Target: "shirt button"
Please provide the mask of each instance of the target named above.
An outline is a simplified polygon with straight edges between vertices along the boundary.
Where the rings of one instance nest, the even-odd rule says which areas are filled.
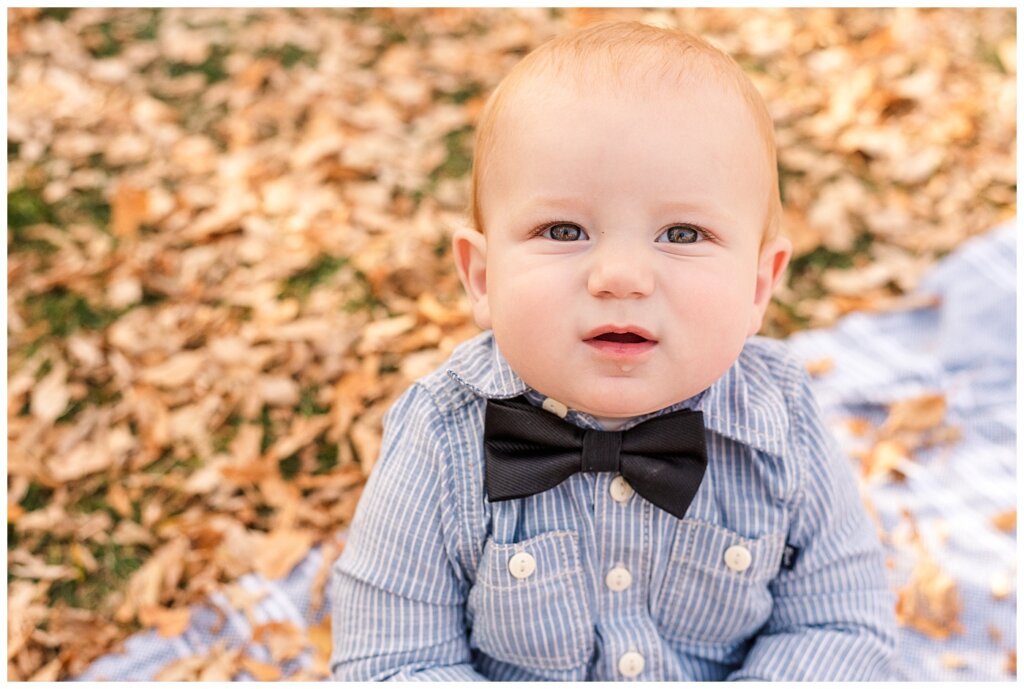
[[[549,397],[544,399],[541,406],[544,410],[556,415],[564,419],[568,412],[568,407],[564,404],[552,398]]]
[[[536,568],[535,558],[527,552],[520,552],[509,559],[508,566],[509,571],[516,579],[524,579],[532,575]]]
[[[748,569],[752,560],[752,556],[748,549],[740,545],[733,545],[725,551],[724,558],[726,564],[731,570],[739,573]]]
[[[618,662],[618,670],[623,676],[631,678],[639,675],[644,670],[644,657],[639,653],[635,651],[629,651],[621,656]]]
[[[616,502],[623,503],[627,502],[635,491],[632,488],[628,483],[621,475],[617,475],[611,481],[609,489],[611,496]]]
[[[608,588],[612,591],[618,592],[626,589],[631,585],[632,579],[631,574],[625,567],[616,567],[607,572],[605,581]]]

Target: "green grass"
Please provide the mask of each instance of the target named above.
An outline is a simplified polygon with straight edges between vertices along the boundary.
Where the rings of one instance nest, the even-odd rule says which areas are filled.
[[[478,82],[473,81],[463,85],[454,91],[449,92],[434,90],[433,97],[435,101],[448,102],[461,105],[478,96],[483,93],[483,85]]]
[[[278,295],[278,299],[297,298],[301,300],[307,297],[316,286],[324,283],[328,280],[340,269],[348,264],[348,258],[321,254],[313,263],[286,279],[283,287]]]
[[[471,144],[474,129],[470,126],[466,126],[450,132],[445,136],[446,158],[437,168],[430,173],[431,180],[435,182],[441,179],[448,178],[456,179],[464,177],[470,172],[472,164]]]
[[[309,385],[303,387],[300,393],[300,400],[298,406],[298,413],[304,417],[310,417],[325,414],[330,410],[330,406],[321,405],[316,402],[316,398],[319,391],[319,386],[315,385]]]
[[[78,414],[90,407],[110,406],[121,400],[122,394],[120,390],[104,385],[94,384],[90,381],[86,389],[86,396],[81,399],[72,401],[62,415],[55,421],[58,425],[72,422]]]
[[[338,447],[337,443],[318,440],[316,457],[317,463],[317,468],[315,473],[328,473],[337,466],[339,453]]]
[[[151,554],[150,549],[142,545],[119,545],[111,541],[101,544],[90,541],[82,545],[89,548],[98,565],[96,571],[89,573],[79,567],[78,579],[53,582],[48,591],[48,603],[52,605],[62,602],[70,607],[96,611],[105,609],[108,596],[115,591],[123,591],[131,575],[140,568]],[[67,564],[71,562],[70,544],[49,544],[47,561],[51,564]]]
[[[290,69],[297,64],[301,63],[313,68],[317,67],[318,63],[318,59],[316,54],[305,50],[299,46],[290,42],[280,46],[266,46],[259,49],[256,53],[256,57],[265,58],[271,58],[276,60],[286,69]]]
[[[165,66],[166,73],[174,79],[191,73],[199,73],[203,74],[208,85],[226,79],[228,75],[225,64],[226,57],[230,54],[231,48],[223,45],[213,45],[208,56],[202,63],[195,65],[183,62],[168,62]]]
[[[95,307],[84,297],[63,287],[57,287],[45,293],[29,295],[24,302],[27,319],[30,325],[42,321],[46,321],[51,335],[62,338],[80,329],[92,331],[102,330],[115,321],[124,311],[113,310],[102,307]]]

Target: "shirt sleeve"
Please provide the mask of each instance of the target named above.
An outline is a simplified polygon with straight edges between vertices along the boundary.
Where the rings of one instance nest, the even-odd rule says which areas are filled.
[[[416,384],[399,399],[385,417],[381,453],[362,495],[344,550],[332,568],[332,649],[331,668],[335,681],[399,680],[486,680],[472,668],[465,618],[467,583],[447,543],[445,527],[453,517],[454,505],[445,500],[443,465],[450,460],[443,421],[428,392]]]
[[[803,454],[803,490],[793,517],[787,542],[799,550],[792,570],[782,570],[769,587],[773,596],[773,612],[751,648],[742,667],[728,677],[732,680],[894,680],[892,666],[895,650],[895,597],[887,585],[883,552],[875,530],[864,508],[850,463],[824,426],[806,376],[802,375],[794,406],[791,439],[795,452]]]

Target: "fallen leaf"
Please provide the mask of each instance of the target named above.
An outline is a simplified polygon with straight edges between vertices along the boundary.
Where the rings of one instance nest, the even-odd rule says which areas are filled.
[[[1012,508],[995,514],[991,519],[993,526],[997,529],[1005,533],[1011,533],[1016,530],[1017,512],[1017,508]]]
[[[51,370],[39,380],[31,391],[30,411],[33,416],[45,422],[53,422],[65,412],[70,400],[70,393],[67,382],[67,375],[70,369],[63,361],[59,360]]]
[[[274,531],[264,537],[259,547],[259,551],[253,556],[253,565],[255,569],[269,579],[274,580],[286,576],[297,563],[305,556],[312,545],[314,538],[312,531],[283,528]]]
[[[137,188],[129,184],[123,184],[118,186],[114,193],[111,205],[111,228],[116,237],[123,239],[131,239],[137,236],[141,222],[148,216],[148,194],[146,189]]]
[[[1009,596],[1013,589],[1014,582],[1010,575],[1004,572],[996,572],[991,575],[990,584],[991,594],[995,600],[1004,600]]]
[[[874,445],[871,449],[862,459],[862,474],[867,481],[876,480],[897,472],[901,462],[909,460],[910,456],[905,446],[898,441],[882,440]]]
[[[833,370],[834,366],[834,361],[830,356],[821,358],[805,362],[805,368],[809,375],[816,377],[824,375]]]
[[[904,516],[909,522],[911,530],[910,535],[917,559],[906,585],[897,590],[896,616],[899,624],[910,627],[932,638],[942,640],[953,634],[963,633],[963,627],[959,621],[962,605],[956,583],[939,565],[925,546],[911,514],[905,510]]]
[[[263,623],[253,628],[252,641],[265,645],[268,649],[274,662],[281,663],[298,656],[307,646],[304,634],[291,622],[274,622]]]
[[[180,635],[187,629],[191,620],[191,612],[189,608],[170,609],[155,605],[144,605],[139,609],[138,616],[140,624],[147,627],[154,627],[161,637],[172,637]]]
[[[880,429],[881,434],[890,434],[903,431],[923,431],[935,428],[941,424],[947,412],[947,404],[944,394],[929,394],[896,402],[890,405],[888,416]]]
[[[967,668],[967,662],[961,655],[951,652],[943,652],[940,658],[941,665],[947,669],[956,670]]]
[[[280,680],[282,675],[281,669],[278,666],[258,661],[246,656],[241,659],[240,668],[250,674],[257,681],[271,682]]]

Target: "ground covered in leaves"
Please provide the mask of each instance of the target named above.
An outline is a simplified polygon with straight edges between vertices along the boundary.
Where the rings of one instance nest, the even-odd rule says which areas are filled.
[[[775,336],[832,323],[845,312],[920,307],[903,297],[935,259],[1015,213],[1015,10],[593,10],[409,9],[337,10],[13,9],[8,11],[8,679],[65,679],[142,627],[174,635],[188,624],[188,606],[250,571],[281,577],[317,542],[337,554],[336,532],[349,521],[378,449],[382,414],[400,392],[476,331],[452,268],[448,236],[465,219],[472,132],[484,98],[510,66],[542,41],[569,28],[607,17],[630,18],[697,31],[737,58],[767,98],[777,126],[786,230],[797,246],[790,275],[770,310],[765,333]],[[223,649],[176,672],[176,678],[230,678],[243,669],[268,680],[281,673]],[[325,676],[329,642],[322,633],[288,642],[315,648],[319,662],[308,677]],[[950,591],[933,572],[908,585],[927,599]],[[865,474],[884,470],[891,444],[864,456]]]

